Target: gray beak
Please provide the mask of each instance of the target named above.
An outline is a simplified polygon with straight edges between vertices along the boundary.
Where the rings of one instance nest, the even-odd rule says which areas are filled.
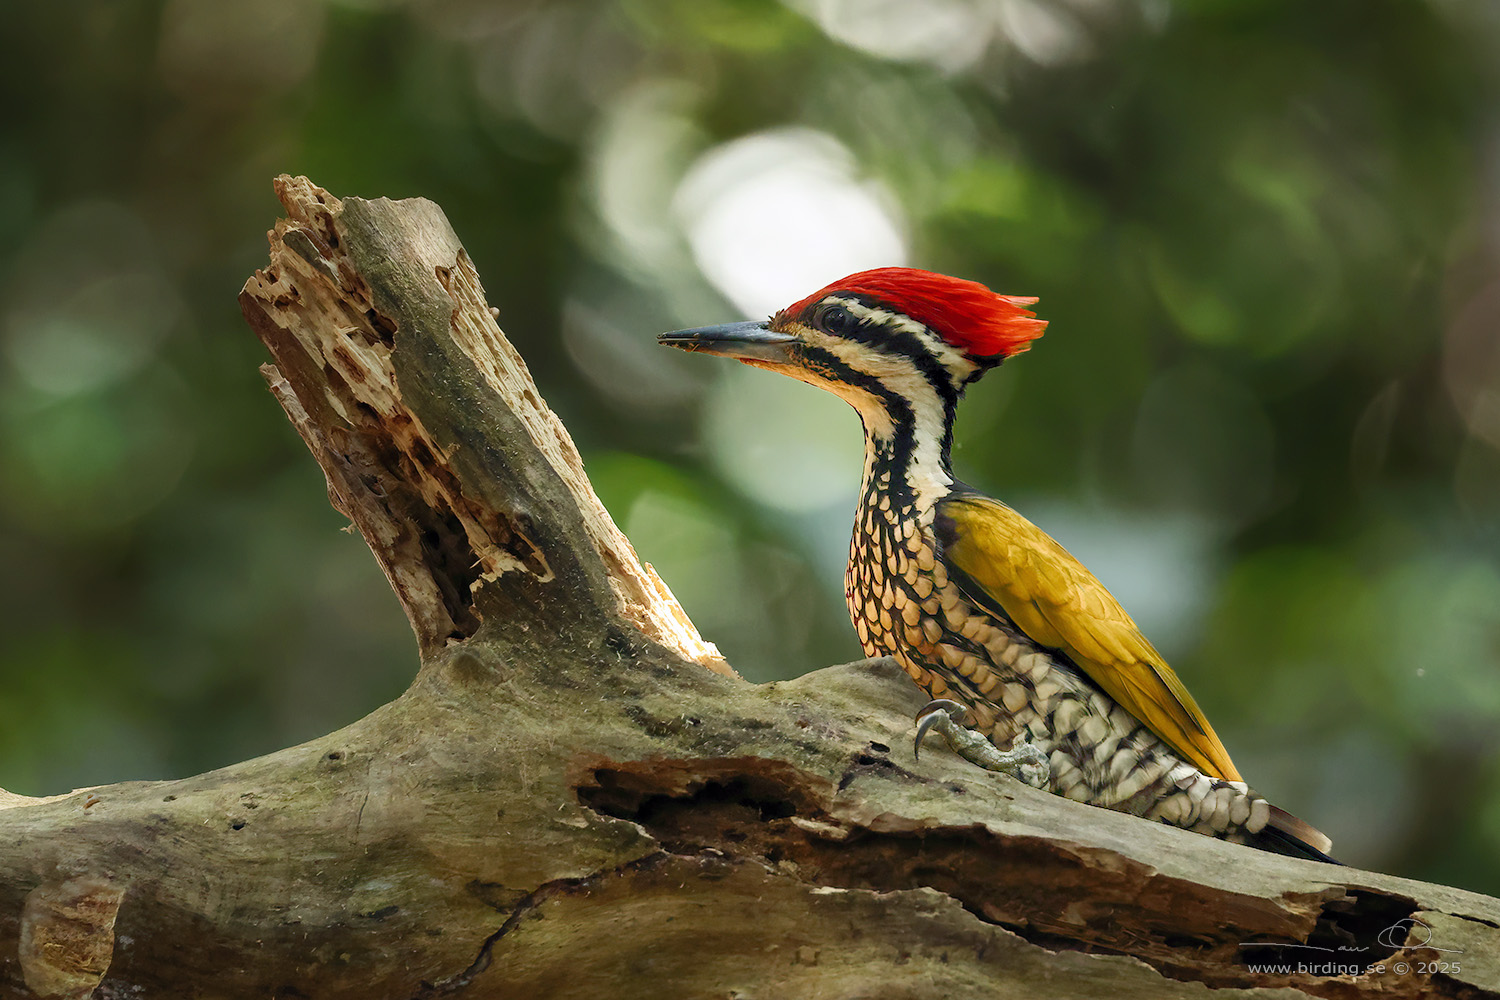
[[[770,331],[764,321],[750,321],[665,333],[658,336],[658,343],[692,352],[697,352],[746,360],[785,363],[792,359],[788,347],[798,342],[796,336]]]

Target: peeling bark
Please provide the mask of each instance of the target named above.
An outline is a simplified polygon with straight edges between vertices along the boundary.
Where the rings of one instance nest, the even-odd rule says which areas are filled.
[[[921,695],[891,663],[866,660],[759,687],[737,679],[630,548],[593,495],[574,447],[489,314],[477,276],[438,208],[427,201],[338,200],[300,178],[277,183],[288,216],[271,234],[271,264],[247,283],[241,306],[275,361],[264,369],[270,388],[324,470],[332,502],[359,527],[407,610],[423,656],[415,682],[402,697],[335,734],[261,758],[184,780],[124,783],[43,799],[0,797],[0,996],[431,997],[1118,997],[1301,996],[1480,997],[1500,991],[1500,901],[1455,889],[1266,854],[1061,799],[975,769],[938,748],[915,762],[906,744]],[[1340,976],[1304,971],[1330,961],[1356,969]]]

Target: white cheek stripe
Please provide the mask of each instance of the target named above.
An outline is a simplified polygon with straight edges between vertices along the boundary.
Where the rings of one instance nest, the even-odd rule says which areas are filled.
[[[918,510],[927,511],[948,492],[953,480],[944,467],[942,456],[942,444],[946,428],[946,416],[943,402],[924,376],[913,368],[909,358],[874,353],[865,345],[812,331],[807,337],[809,342],[833,355],[852,370],[878,381],[886,389],[904,399],[911,407],[914,422],[912,455],[908,473]],[[834,393],[848,402],[859,412],[865,428],[867,439],[864,487],[868,488],[876,445],[891,440],[895,431],[885,406],[878,398],[857,387],[821,379],[806,378],[809,382]]]
[[[855,299],[830,296],[825,302],[835,302],[845,308],[854,316],[873,325],[899,330],[914,335],[960,381],[965,379],[977,368],[963,353],[936,335],[925,325],[907,316],[877,307],[868,306]]]

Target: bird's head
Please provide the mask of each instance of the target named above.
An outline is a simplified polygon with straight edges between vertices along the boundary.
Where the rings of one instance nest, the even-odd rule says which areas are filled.
[[[1025,351],[1048,325],[1026,308],[1037,300],[997,294],[980,283],[910,268],[889,267],[856,273],[831,284],[780,311],[766,321],[736,323],[660,334],[659,343],[687,350],[735,358],[753,366],[778,371],[847,398],[861,413],[899,397],[907,401],[935,395],[951,407],[967,384],[1007,358]]]

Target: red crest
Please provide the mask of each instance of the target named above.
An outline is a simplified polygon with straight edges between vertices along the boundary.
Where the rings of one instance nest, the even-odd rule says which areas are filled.
[[[889,267],[855,273],[831,284],[784,310],[785,315],[796,316],[831,293],[848,293],[866,296],[928,327],[950,345],[975,358],[1005,358],[1028,350],[1031,341],[1041,336],[1047,324],[1026,307],[1037,302],[1037,298],[999,295],[980,283],[913,268]]]

